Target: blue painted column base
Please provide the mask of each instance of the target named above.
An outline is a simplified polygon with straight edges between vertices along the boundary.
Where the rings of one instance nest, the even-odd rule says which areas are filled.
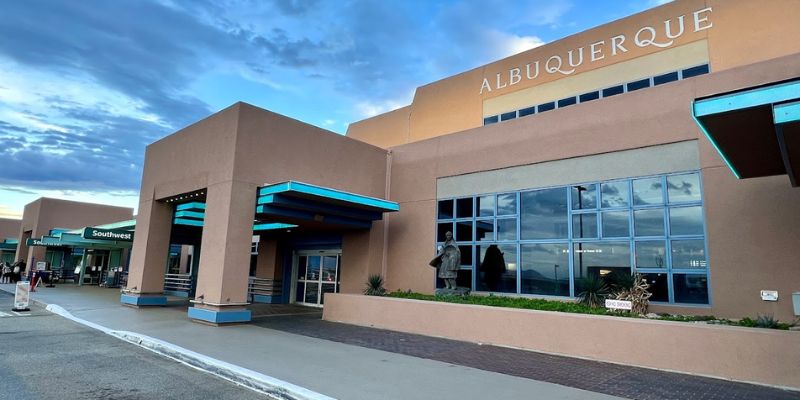
[[[122,294],[120,299],[121,303],[128,305],[139,306],[163,306],[167,305],[167,297],[162,295],[146,295],[126,294]]]
[[[247,322],[251,321],[251,310],[241,309],[226,311],[218,311],[195,307],[190,307],[188,310],[188,318],[204,322],[215,324],[238,323]]]

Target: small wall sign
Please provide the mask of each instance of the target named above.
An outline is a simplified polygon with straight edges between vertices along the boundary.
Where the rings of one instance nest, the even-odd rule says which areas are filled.
[[[622,310],[632,310],[632,302],[623,300],[605,299],[605,307],[609,309]]]
[[[778,301],[778,291],[774,290],[761,290],[760,293],[761,299],[764,301]]]

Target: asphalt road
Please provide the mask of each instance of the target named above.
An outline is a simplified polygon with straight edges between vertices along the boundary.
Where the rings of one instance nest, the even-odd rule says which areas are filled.
[[[13,297],[0,291],[0,399],[28,400],[67,399],[269,399],[266,396],[197,370],[97,331],[87,328],[34,306],[29,313],[12,313]]]

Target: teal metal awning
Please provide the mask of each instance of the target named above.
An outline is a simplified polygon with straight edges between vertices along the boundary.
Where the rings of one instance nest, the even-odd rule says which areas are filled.
[[[63,247],[67,247],[93,249],[113,249],[130,248],[132,244],[133,234],[135,227],[135,220],[126,220],[112,223],[75,229],[55,228],[50,230],[48,235],[45,235],[40,238],[29,238],[26,243],[29,246]]]
[[[696,122],[736,177],[741,179],[779,175],[788,175],[791,185],[795,187],[800,186],[800,78],[696,99],[693,103],[692,112]]]
[[[288,181],[259,188],[258,193],[256,212],[256,217],[260,222],[269,223],[283,223],[297,226],[342,229],[366,229],[370,227],[373,221],[380,220],[385,212],[395,212],[399,210],[399,206],[396,202],[295,181]]]

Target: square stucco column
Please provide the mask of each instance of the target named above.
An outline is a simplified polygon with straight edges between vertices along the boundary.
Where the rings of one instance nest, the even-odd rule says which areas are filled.
[[[43,246],[30,246],[26,260],[26,271],[22,271],[23,274],[26,274],[31,271],[35,270],[36,266],[35,263],[41,261],[45,261],[47,248]]]
[[[127,287],[121,297],[121,303],[136,306],[159,305],[166,305],[166,297],[163,293],[164,277],[167,265],[172,223],[172,205],[152,200],[140,202],[139,212],[136,218],[136,231],[132,248]]]
[[[215,324],[250,321],[250,311],[244,307],[247,303],[247,289],[249,273],[257,186],[253,184],[235,181],[227,181],[208,186],[207,198],[198,272],[198,279],[194,307],[189,308],[189,317],[194,320]]]

